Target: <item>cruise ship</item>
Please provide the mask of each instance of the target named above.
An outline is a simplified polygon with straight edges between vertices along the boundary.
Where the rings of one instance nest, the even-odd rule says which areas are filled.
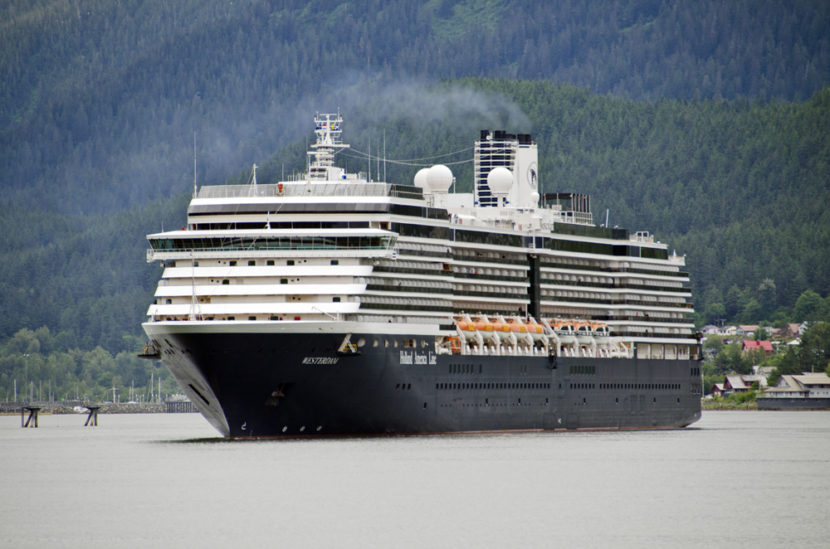
[[[149,339],[147,355],[161,359],[198,410],[224,437],[297,437],[605,429],[682,428],[700,419],[701,347],[692,322],[693,306],[684,259],[646,233],[594,225],[588,195],[573,193],[540,194],[537,145],[529,135],[484,129],[474,145],[473,193],[456,193],[452,171],[445,164],[422,168],[410,184],[389,184],[336,166],[336,156],[350,147],[342,141],[342,115],[315,114],[316,141],[309,147],[306,173],[274,183],[241,185],[204,186],[194,191],[183,229],[148,235],[147,261],[160,261],[164,269],[143,327]]]

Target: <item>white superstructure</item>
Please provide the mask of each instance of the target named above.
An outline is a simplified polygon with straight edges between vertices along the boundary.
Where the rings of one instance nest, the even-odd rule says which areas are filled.
[[[681,271],[685,261],[647,234],[593,226],[586,195],[559,194],[540,197],[537,150],[529,135],[485,131],[476,145],[474,193],[452,193],[453,173],[444,165],[419,171],[413,186],[371,182],[334,165],[335,154],[347,146],[340,141],[342,116],[326,114],[315,116],[316,142],[309,151],[307,175],[301,180],[262,184],[202,187],[190,203],[186,229],[149,235],[148,261],[160,260],[165,268],[148,315],[148,324],[200,324],[218,329],[298,332],[353,327],[355,332],[433,335],[439,352],[481,354],[560,354],[566,356],[634,356],[645,358],[688,358],[694,340],[688,274]]]

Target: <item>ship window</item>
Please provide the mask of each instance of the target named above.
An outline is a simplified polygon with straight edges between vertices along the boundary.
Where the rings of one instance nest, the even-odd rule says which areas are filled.
[[[378,339],[374,339],[373,342],[373,347],[378,347],[379,345],[379,341]]]
[[[229,279],[223,279],[222,282],[223,285],[228,285],[229,283]]]
[[[335,259],[332,259],[330,262],[331,265],[337,265],[339,264],[339,260]]]
[[[287,278],[283,278],[281,279],[280,280],[280,284],[286,284],[288,283],[288,279]]]
[[[248,266],[254,266],[256,265],[256,261],[254,260],[249,260],[248,262]]]
[[[399,342],[396,338],[396,340],[393,340],[393,346],[394,348],[398,348],[399,344]]]
[[[194,266],[197,267],[199,266],[199,262],[198,261],[194,261]]]
[[[237,265],[237,261],[230,261],[229,264],[231,266],[235,266]]]
[[[274,315],[271,315],[269,318],[269,320],[274,321],[278,320],[278,316]]]
[[[228,315],[227,320],[235,320],[235,316],[229,316]]]
[[[273,266],[275,265],[275,261],[273,260],[267,260],[266,264],[269,266]]]
[[[285,265],[292,266],[295,264],[294,260],[287,260]]]
[[[332,300],[334,302],[340,302],[341,300],[341,298],[339,297],[333,297]]]
[[[254,321],[256,320],[256,316],[249,316],[248,319],[250,321]]]
[[[168,297],[165,301],[166,304],[171,304],[172,302],[173,301],[169,298]]]

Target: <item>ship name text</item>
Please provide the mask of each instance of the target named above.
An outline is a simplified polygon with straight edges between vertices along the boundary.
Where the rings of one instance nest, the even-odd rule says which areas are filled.
[[[307,365],[334,365],[338,363],[340,357],[304,357],[302,360],[302,364]]]
[[[433,365],[437,364],[436,356],[434,352],[424,353],[418,353],[414,351],[408,351],[400,350],[400,365]]]

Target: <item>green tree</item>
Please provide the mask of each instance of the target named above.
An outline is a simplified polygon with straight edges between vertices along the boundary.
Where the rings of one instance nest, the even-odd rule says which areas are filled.
[[[741,345],[737,343],[725,345],[721,351],[716,355],[713,361],[713,373],[724,374],[733,372],[740,374],[749,374],[751,371],[752,362],[741,350]]]
[[[814,371],[818,372],[825,371],[830,363],[830,322],[817,322],[811,325],[802,336],[798,352],[801,366],[806,371]]]
[[[802,322],[806,320],[816,320],[823,310],[823,301],[820,295],[812,290],[808,289],[799,296],[795,303],[793,314],[795,322]]]

